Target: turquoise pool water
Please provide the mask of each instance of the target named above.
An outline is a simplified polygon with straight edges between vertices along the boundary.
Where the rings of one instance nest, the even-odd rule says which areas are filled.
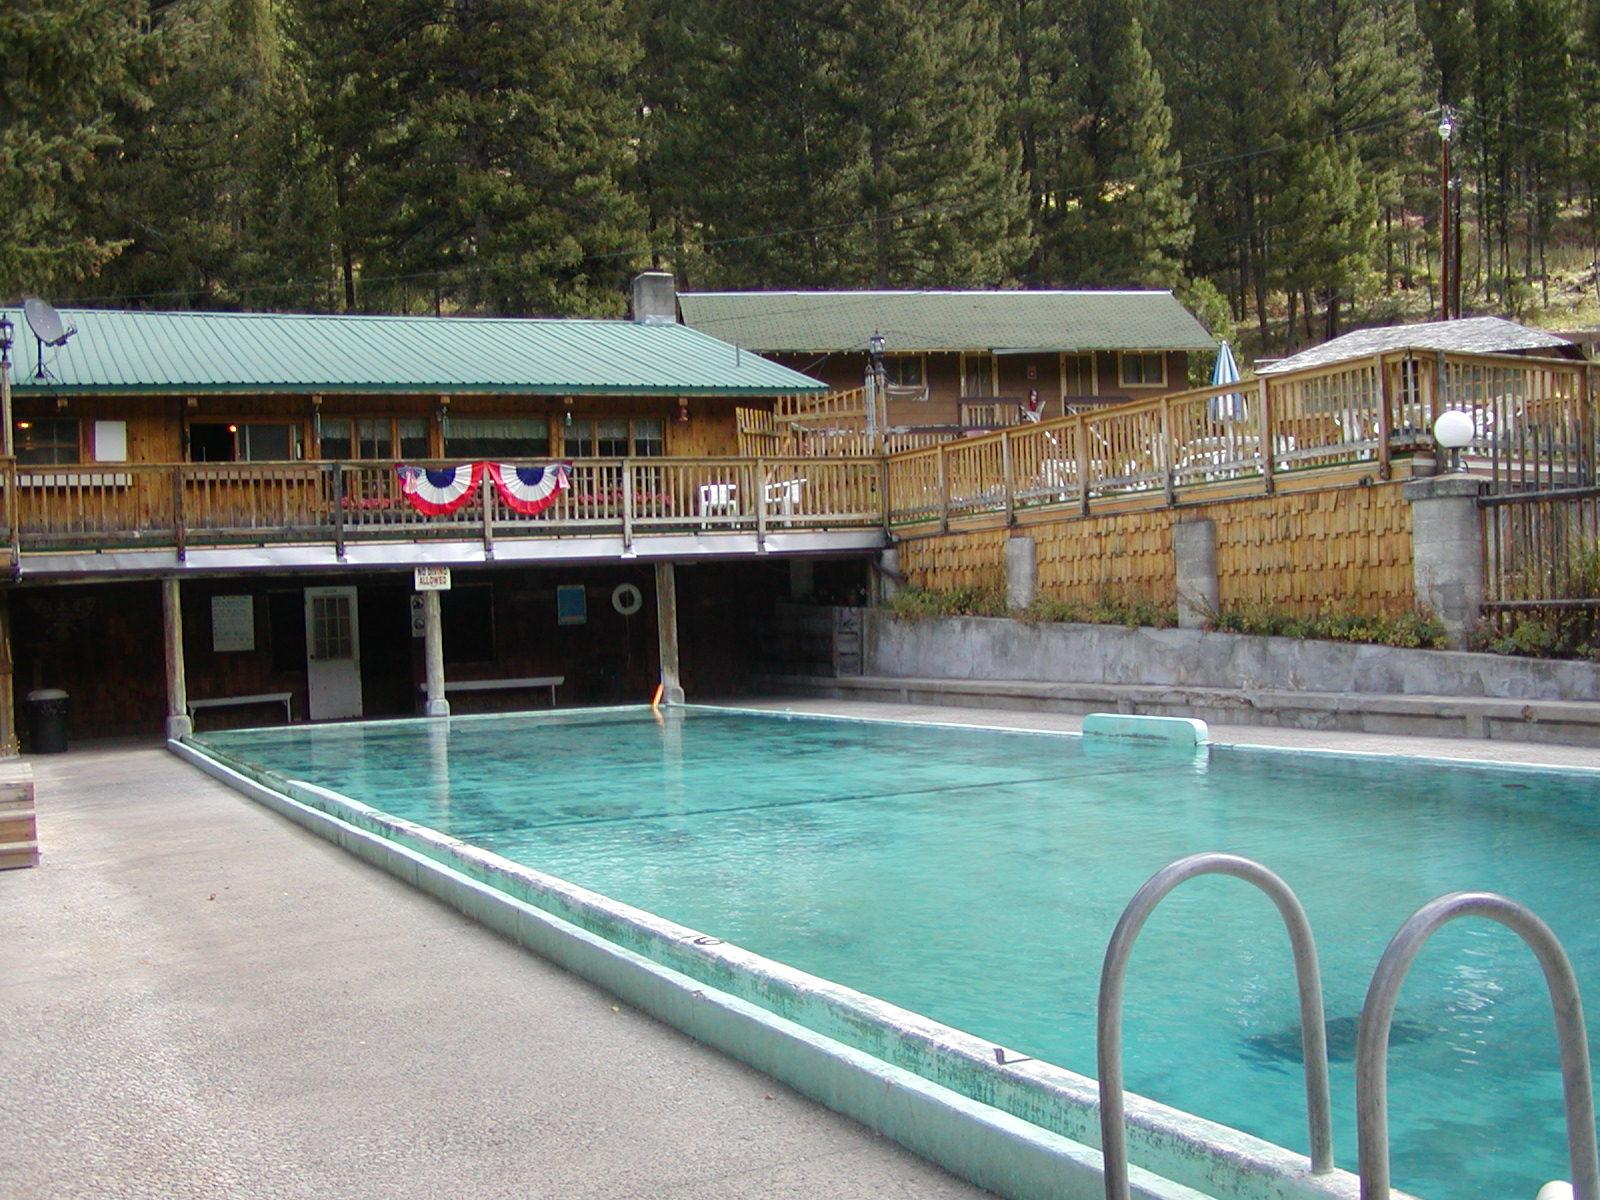
[[[1354,1026],[1373,966],[1400,922],[1425,900],[1461,888],[1499,890],[1533,907],[1566,943],[1594,1012],[1600,980],[1600,776],[1211,747],[1203,756],[1086,743],[1077,738],[687,709],[658,722],[645,710],[452,720],[444,737],[418,721],[229,732],[203,738],[226,754],[325,787],[1006,1046],[1093,1076],[1095,998],[1103,949],[1123,905],[1153,871],[1184,854],[1217,849],[1259,858],[1300,894],[1318,938],[1326,990],[1339,1163],[1354,1169]],[[1394,1183],[1431,1200],[1532,1196],[1543,1181],[1566,1175],[1559,1072],[1544,985],[1530,952],[1498,925],[1460,921],[1439,933],[1415,965],[1401,998],[1390,1062]],[[1130,1089],[1304,1152],[1306,1139],[1292,970],[1286,937],[1268,900],[1237,880],[1192,880],[1170,896],[1147,925],[1131,962],[1124,1036]]]

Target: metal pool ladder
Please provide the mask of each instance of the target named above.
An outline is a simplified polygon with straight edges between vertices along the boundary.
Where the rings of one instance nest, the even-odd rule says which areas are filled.
[[[1280,911],[1289,932],[1298,983],[1312,1169],[1316,1175],[1332,1171],[1333,1159],[1324,1009],[1314,940],[1302,905],[1282,879],[1261,864],[1239,856],[1214,852],[1192,855],[1174,862],[1153,875],[1130,900],[1117,924],[1107,948],[1101,974],[1097,1022],[1098,1081],[1106,1200],[1129,1200],[1121,1036],[1123,997],[1127,964],[1137,935],[1159,902],[1180,883],[1202,874],[1224,874],[1250,882],[1266,893]],[[1580,1194],[1576,1200],[1600,1200],[1596,1196]]]
[[[1390,1188],[1387,1112],[1387,1053],[1391,1023],[1402,982],[1414,958],[1431,935],[1447,922],[1462,916],[1483,916],[1510,928],[1532,949],[1543,972],[1554,1010],[1564,1094],[1571,1179],[1575,1200],[1600,1200],[1600,1164],[1597,1153],[1591,1073],[1581,1001],[1572,966],[1560,942],[1546,924],[1528,908],[1499,894],[1483,892],[1458,892],[1439,897],[1420,908],[1401,927],[1384,952],[1372,978],[1360,1018],[1357,1037],[1356,1090],[1361,1200],[1388,1200]]]

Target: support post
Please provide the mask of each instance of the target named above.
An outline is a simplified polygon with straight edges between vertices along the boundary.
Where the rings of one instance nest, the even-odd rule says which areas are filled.
[[[1416,603],[1430,608],[1444,624],[1452,648],[1461,648],[1478,620],[1484,596],[1484,545],[1481,514],[1477,503],[1481,482],[1463,472],[1419,478],[1403,484],[1403,495],[1412,505],[1412,554]]]
[[[13,758],[21,751],[16,727],[15,690],[15,667],[12,649],[10,610],[10,590],[2,590],[0,594],[0,758]]]
[[[1181,521],[1172,528],[1179,624],[1180,628],[1204,628],[1220,609],[1220,593],[1216,560],[1215,522],[1209,520]]]
[[[1002,484],[1004,492],[1005,514],[1006,525],[1010,527],[1016,523],[1013,453],[1009,430],[1001,430],[1001,462]]]
[[[1258,410],[1259,427],[1258,438],[1260,446],[1263,489],[1265,495],[1273,495],[1275,491],[1274,473],[1275,445],[1275,423],[1271,405],[1271,396],[1267,379],[1261,377],[1258,381]]]
[[[423,591],[424,648],[426,687],[425,715],[431,717],[449,717],[450,709],[445,690],[442,625],[440,592],[435,590]]]
[[[1025,610],[1032,604],[1037,592],[1038,568],[1035,539],[1030,536],[1013,535],[1006,541],[1004,555],[1008,608],[1012,610]]]
[[[1391,443],[1394,424],[1394,394],[1390,386],[1389,368],[1381,354],[1375,356],[1378,385],[1378,410],[1377,435],[1378,479],[1388,481],[1391,477]]]
[[[168,740],[176,740],[193,733],[193,724],[188,712],[183,645],[180,581],[175,575],[161,579],[163,614],[164,655],[167,690],[167,714],[164,731]]]
[[[660,675],[664,702],[671,704],[683,704],[685,698],[679,675],[679,653],[675,572],[675,564],[669,561],[655,563]]]

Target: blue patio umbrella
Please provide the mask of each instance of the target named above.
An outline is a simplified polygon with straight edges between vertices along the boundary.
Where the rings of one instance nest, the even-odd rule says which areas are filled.
[[[1244,397],[1242,393],[1226,393],[1212,398],[1209,405],[1211,419],[1218,421],[1238,421],[1246,418]],[[1225,339],[1220,345],[1212,372],[1211,383],[1217,385],[1238,382],[1241,377],[1229,343]]]

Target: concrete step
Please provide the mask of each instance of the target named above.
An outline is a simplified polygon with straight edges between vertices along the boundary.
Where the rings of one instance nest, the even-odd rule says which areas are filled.
[[[1172,685],[919,678],[868,676],[767,675],[755,677],[755,685],[775,695],[796,694],[908,703],[1084,713],[1095,711],[1192,717],[1219,724],[1258,725],[1428,736],[1487,738],[1600,747],[1600,703],[1508,698],[1322,692],[1282,689],[1191,687]]]
[[[39,861],[39,847],[35,840],[7,843],[0,843],[0,870],[36,867]]]

